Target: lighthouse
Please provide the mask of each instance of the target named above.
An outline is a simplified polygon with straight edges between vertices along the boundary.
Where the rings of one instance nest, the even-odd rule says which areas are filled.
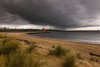
[[[45,28],[44,27],[42,31],[45,32]]]

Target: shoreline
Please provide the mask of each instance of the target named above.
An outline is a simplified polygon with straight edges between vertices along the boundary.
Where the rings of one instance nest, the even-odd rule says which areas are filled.
[[[87,45],[85,44],[90,45],[100,46],[100,44],[94,44],[90,43],[78,42],[69,41],[56,39],[50,38],[45,38],[36,36],[26,35],[29,33],[24,33],[26,32],[22,33],[16,33],[16,34],[22,34],[22,35],[30,38],[34,38],[46,40],[58,41],[59,42],[64,42],[69,43],[67,42],[72,43],[82,44]],[[15,34],[15,33],[12,33],[10,34]],[[7,33],[9,34],[11,33],[9,33]]]
[[[39,38],[48,39],[57,40],[69,42],[80,43],[88,44],[95,45],[100,45],[99,43],[95,43],[85,42],[78,41],[74,41],[68,40],[70,41],[66,40],[54,38],[44,37],[33,36],[29,34],[43,34],[41,33],[35,32],[33,33],[23,33],[27,36],[35,37]],[[48,31],[47,33],[49,33]]]
[[[53,49],[51,48],[54,44],[54,46],[59,46],[60,45],[65,48],[69,48],[70,49],[76,53],[81,53],[83,57],[85,57],[87,61],[88,61],[95,64],[100,64],[100,62],[93,61],[90,60],[93,58],[96,60],[99,60],[100,61],[100,57],[95,56],[91,56],[90,53],[91,52],[95,54],[100,55],[100,45],[96,44],[84,43],[76,42],[66,41],[53,39],[43,38],[33,36],[29,36],[25,33],[7,33],[8,36],[13,37],[17,39],[26,40],[29,42],[35,42],[37,46],[41,47],[39,48],[37,48],[40,53],[44,55],[45,54],[49,52],[45,49]],[[23,44],[25,44],[24,42]],[[96,67],[95,65],[94,67]]]
[[[40,32],[34,31],[36,32],[3,32],[6,33],[22,33],[28,36],[40,38],[50,39],[55,40],[65,41],[70,42],[81,43],[94,45],[100,45],[99,43],[95,43],[94,41],[94,43],[88,42],[76,41],[67,40],[54,38],[44,37],[33,36],[29,34],[42,34],[46,33],[44,34],[48,33],[52,33],[50,31],[46,32],[42,32],[38,31]],[[69,31],[72,32],[93,32],[91,31]],[[66,32],[68,32],[67,30]],[[98,32],[97,30],[96,32]],[[59,31],[58,30],[58,32],[59,32]]]

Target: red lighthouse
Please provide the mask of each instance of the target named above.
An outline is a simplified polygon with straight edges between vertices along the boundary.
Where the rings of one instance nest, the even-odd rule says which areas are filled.
[[[43,32],[45,32],[45,28],[43,28]]]

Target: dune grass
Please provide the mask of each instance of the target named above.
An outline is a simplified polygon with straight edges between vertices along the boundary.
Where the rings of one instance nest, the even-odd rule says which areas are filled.
[[[76,56],[78,59],[84,60],[84,58],[83,58],[81,53],[77,53]]]
[[[74,54],[70,53],[68,53],[65,57],[62,63],[62,67],[76,67],[76,64],[75,66],[76,62],[76,56]]]
[[[5,34],[0,32],[0,38],[2,38],[7,37]]]
[[[42,67],[42,66],[44,62],[39,59],[32,53],[27,53],[25,50],[21,51],[23,50],[19,50],[15,53],[11,53],[9,56],[1,55],[0,58],[0,67]]]
[[[13,52],[14,52],[19,48],[20,42],[19,42],[16,40],[12,38],[5,38],[0,45],[0,55],[3,54],[4,55],[8,55]]]
[[[11,54],[9,59],[8,66],[9,67],[41,67],[43,62],[42,62],[37,58],[33,55],[35,54],[29,53],[28,53],[25,51],[19,51],[14,54]]]
[[[61,56],[65,56],[67,51],[65,50],[67,49],[62,48],[64,47],[58,46],[54,49],[56,50],[49,50],[49,55]]]
[[[8,61],[6,56],[2,55],[0,57],[0,67],[6,67],[6,62]]]
[[[30,53],[35,49],[35,45],[34,44],[30,44],[28,48],[25,50]]]
[[[75,62],[76,64],[76,55],[73,53],[72,53],[70,49],[66,49],[60,46],[57,46],[54,50],[50,50],[49,53],[49,55],[53,55],[58,57],[63,56],[64,57],[62,61],[62,67],[76,67]]]
[[[13,38],[9,38],[11,37],[7,38],[9,37],[5,38],[7,37],[3,38],[3,39],[0,44],[0,67],[41,67],[43,65],[43,61],[40,60],[42,59],[38,59],[34,54],[32,51],[34,50],[34,45],[29,45],[29,48],[27,49],[22,50],[20,47],[21,43],[15,39]]]

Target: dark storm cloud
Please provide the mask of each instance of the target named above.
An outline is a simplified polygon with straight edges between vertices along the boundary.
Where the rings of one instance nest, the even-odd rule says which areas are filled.
[[[82,21],[86,21],[96,18],[96,15],[97,17],[99,13],[100,15],[100,10],[99,3],[100,5],[100,0],[0,0],[0,5],[1,9],[12,14],[15,14],[29,21],[29,23],[39,25],[49,25],[59,27],[65,28],[76,27],[92,26],[91,23],[92,22],[84,22]],[[6,15],[4,16],[8,15],[3,14],[4,11],[1,11],[0,13],[1,16]],[[12,18],[16,20],[17,19],[18,21],[18,17],[13,16]],[[9,23],[11,22],[7,22],[5,23]]]

